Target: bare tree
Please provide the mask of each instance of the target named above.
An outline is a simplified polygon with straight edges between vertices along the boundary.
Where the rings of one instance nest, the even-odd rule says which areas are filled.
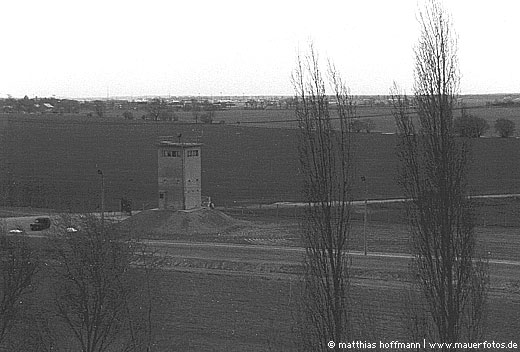
[[[193,118],[194,119],[196,124],[198,124],[201,114],[201,110],[202,110],[199,104],[198,103],[193,105],[191,112],[192,110],[192,114]]]
[[[105,116],[106,108],[106,103],[103,101],[99,100],[95,100],[93,103],[93,106],[96,114],[99,118],[103,118]]]
[[[2,344],[13,327],[20,314],[21,307],[20,303],[23,297],[30,292],[38,266],[36,261],[34,252],[22,238],[6,235],[3,226],[0,226],[0,272],[1,276],[0,289],[0,346]]]
[[[159,98],[155,98],[148,102],[147,107],[148,111],[150,115],[154,121],[165,120],[172,121],[177,119],[177,118],[172,110],[168,105],[165,99]]]
[[[480,138],[490,127],[486,120],[474,115],[467,111],[467,109],[462,107],[460,116],[454,118],[454,132],[458,135],[462,137],[473,138]]]
[[[107,351],[116,343],[127,351],[147,350],[146,346],[150,344],[149,340],[140,338],[133,328],[132,315],[132,305],[135,301],[135,293],[142,292],[135,276],[135,272],[130,265],[137,261],[141,246],[135,241],[127,239],[119,235],[116,229],[109,224],[104,224],[93,216],[88,216],[81,222],[81,230],[63,239],[56,239],[56,254],[59,265],[57,269],[57,278],[55,286],[55,301],[56,315],[69,330],[82,352],[96,352]]]
[[[136,275],[134,275],[130,286],[134,288],[134,298],[126,302],[126,306],[128,321],[128,336],[127,341],[124,347],[124,352],[152,351],[155,341],[156,324],[154,304],[157,300],[158,296],[157,291],[157,282],[161,282],[161,267],[164,263],[165,258],[155,250],[150,250],[144,245],[140,245],[136,254],[138,254],[138,258],[136,262]]]
[[[465,339],[475,339],[482,333],[486,280],[486,264],[478,259],[475,250],[476,241],[470,201],[467,196],[468,147],[465,140],[455,136],[453,125],[453,110],[458,90],[459,76],[457,54],[457,46],[450,19],[445,11],[436,0],[432,0],[420,14],[421,35],[415,53],[414,113],[417,118],[412,117],[408,97],[399,94],[398,89],[394,88],[394,111],[399,134],[398,152],[401,163],[400,182],[407,197],[411,199],[407,204],[412,230],[412,241],[414,256],[413,266],[414,276],[420,296],[418,305],[424,307],[416,317],[415,335],[421,335],[430,341],[451,343]]]
[[[316,51],[311,45],[309,53],[304,59],[298,58],[297,67],[293,75],[293,82],[296,93],[295,103],[300,132],[299,151],[301,168],[304,178],[304,190],[305,198],[308,203],[303,219],[302,238],[306,249],[305,258],[304,288],[302,304],[302,350],[322,350],[327,347],[327,341],[346,341],[350,338],[348,293],[349,281],[348,251],[351,209],[350,192],[351,188],[352,166],[350,149],[350,119],[353,114],[352,98],[333,65],[329,64],[329,81],[334,93],[333,99],[337,102],[337,118],[331,111],[323,77]]]

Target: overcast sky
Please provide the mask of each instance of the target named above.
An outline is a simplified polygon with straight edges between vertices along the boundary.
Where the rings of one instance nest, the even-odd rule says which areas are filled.
[[[174,0],[119,1],[111,0],[38,0],[20,1],[8,0],[1,4],[0,98],[10,94],[16,97],[30,96],[90,97],[156,95],[214,95],[293,95],[290,76],[294,68],[298,50],[305,51],[311,39],[323,60],[329,58],[333,60],[354,94],[387,94],[394,80],[410,92],[413,74],[413,47],[420,35],[416,15],[424,0],[311,0],[286,1]],[[459,37],[459,57],[462,76],[461,93],[520,93],[520,51],[518,41],[520,34],[520,0],[455,0],[445,2],[445,6],[452,15],[455,29]]]

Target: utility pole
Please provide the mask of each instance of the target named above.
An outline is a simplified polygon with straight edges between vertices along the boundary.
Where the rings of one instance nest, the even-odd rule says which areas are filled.
[[[182,174],[182,209],[185,210],[186,208],[186,189],[185,170],[185,151],[184,146],[181,146],[181,160],[182,166],[181,164]]]
[[[181,170],[182,178],[181,176],[182,182],[182,209],[186,209],[186,198],[185,169],[185,150],[183,145],[181,142],[182,133],[178,135],[178,140],[180,145],[181,151]]]
[[[97,172],[101,177],[101,220],[103,228],[104,228],[104,223],[105,203],[105,184],[104,175],[101,169],[98,169]]]
[[[367,194],[368,189],[366,179],[366,177],[362,175],[361,179],[364,185],[364,199],[365,197],[364,206],[364,224],[363,228],[364,244],[364,254],[366,257],[367,253],[367,236],[366,232],[367,222]]]

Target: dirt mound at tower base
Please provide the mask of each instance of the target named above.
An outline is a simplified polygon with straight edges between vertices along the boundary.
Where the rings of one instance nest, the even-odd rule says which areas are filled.
[[[213,209],[202,208],[197,210],[185,211],[161,210],[149,210],[143,211],[127,219],[120,223],[120,229],[124,231],[140,237],[147,236],[183,235],[196,234],[213,234],[225,232],[239,227],[248,225],[248,221],[238,220],[217,210]]]

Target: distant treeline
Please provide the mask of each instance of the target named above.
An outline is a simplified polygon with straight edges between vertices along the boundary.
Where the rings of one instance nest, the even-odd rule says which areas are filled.
[[[84,114],[90,117],[110,118],[115,116],[130,119],[175,120],[174,111],[204,112],[211,111],[218,111],[230,109],[251,109],[255,110],[272,109],[294,109],[294,98],[289,97],[248,99],[243,98],[234,100],[195,98],[184,99],[164,98],[156,98],[133,100],[110,99],[84,100],[62,99],[53,97],[49,98],[36,97],[32,98],[26,96],[21,99],[11,97],[4,99],[0,99],[0,113],[11,113],[40,114],[48,113],[65,114]]]

